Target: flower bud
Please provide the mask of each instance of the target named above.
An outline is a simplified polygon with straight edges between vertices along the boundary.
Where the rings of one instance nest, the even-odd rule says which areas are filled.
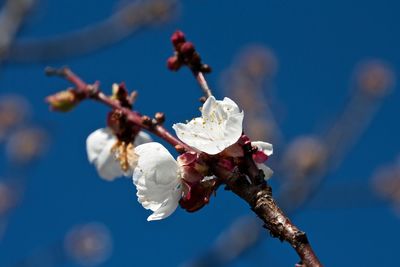
[[[161,112],[157,112],[155,115],[155,120],[156,120],[158,124],[162,124],[164,123],[166,118],[165,119],[165,114]]]
[[[141,119],[142,119],[142,122],[144,125],[151,126],[153,125],[152,119],[148,116],[143,115]]]
[[[180,60],[179,60],[177,56],[173,56],[169,58],[168,58],[167,62],[167,66],[169,70],[174,71],[176,71],[180,69],[181,65],[182,65]]]
[[[192,165],[195,163],[198,158],[198,157],[197,153],[193,152],[186,152],[178,157],[177,160],[179,164],[179,165],[183,166],[187,166]]]
[[[183,32],[178,30],[178,31],[175,32],[171,37],[171,41],[175,47],[182,43],[186,41],[185,36]]]
[[[53,95],[51,95],[46,98],[46,102],[50,104],[50,106],[51,110],[63,112],[67,112],[71,110],[78,104],[80,99],[78,97],[77,93],[72,89],[67,89],[69,90],[61,91]]]
[[[193,43],[189,42],[184,42],[186,43],[183,43],[180,49],[180,51],[183,55],[188,56],[192,56],[195,51],[195,47],[194,47]]]
[[[211,179],[207,180],[204,180],[199,183],[185,183],[186,191],[181,199],[179,203],[182,208],[189,212],[194,212],[200,209],[209,203],[210,197],[214,193],[218,186],[216,179]]]

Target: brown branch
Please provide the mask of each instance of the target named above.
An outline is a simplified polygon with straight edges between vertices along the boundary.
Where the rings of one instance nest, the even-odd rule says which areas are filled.
[[[264,223],[264,227],[270,231],[271,235],[289,243],[294,248],[301,260],[301,264],[310,267],[317,267],[322,265],[312,248],[309,242],[305,232],[299,230],[289,219],[278,206],[272,196],[272,188],[268,185],[264,179],[264,175],[262,171],[258,169],[251,157],[251,145],[244,157],[243,169],[252,182],[250,184],[244,176],[238,173],[228,174],[223,170],[219,168],[214,168],[215,174],[224,181],[230,190],[248,203],[251,208]],[[202,89],[209,88],[208,84],[201,72],[199,71],[196,77]]]
[[[270,186],[265,183],[258,185],[242,185],[246,180],[242,178],[240,179],[233,179],[227,183],[232,191],[247,202],[251,208],[264,223],[264,227],[268,229],[273,237],[277,237],[282,241],[287,241],[296,251],[300,258],[302,263],[306,266],[322,266],[322,265],[315,254],[306,236],[305,232],[301,231],[291,222],[277,205],[272,196],[272,190]]]
[[[278,206],[272,195],[272,188],[265,182],[263,172],[257,168],[252,159],[245,155],[244,169],[252,181],[251,183],[241,174],[237,172],[229,174],[223,170],[216,167],[214,170],[217,176],[224,180],[228,189],[237,195],[248,203],[250,207],[264,223],[264,227],[269,230],[272,236],[278,238],[282,241],[286,241],[294,248],[301,260],[301,264],[310,267],[317,267],[322,265],[313,250],[309,242],[305,232],[301,231],[295,226]]]

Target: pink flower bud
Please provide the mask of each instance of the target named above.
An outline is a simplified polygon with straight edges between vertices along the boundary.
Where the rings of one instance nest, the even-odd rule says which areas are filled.
[[[195,168],[190,166],[182,166],[181,169],[181,175],[184,180],[190,183],[196,183],[200,182],[203,178],[203,174],[202,176],[199,172],[197,172]]]
[[[181,155],[177,158],[178,164],[181,166],[186,166],[193,165],[197,159],[198,157],[196,153],[192,152],[187,152]]]
[[[184,209],[189,212],[194,212],[200,209],[209,203],[210,198],[217,188],[218,184],[215,179],[213,179],[194,184],[190,183],[184,183],[184,195],[179,202],[180,206]]]
[[[174,71],[175,71],[179,70],[182,64],[181,63],[177,56],[173,56],[169,58],[168,58],[167,62],[167,66],[169,70]]]
[[[183,32],[178,30],[174,33],[173,34],[171,37],[171,41],[175,47],[182,43],[186,41],[185,36]]]

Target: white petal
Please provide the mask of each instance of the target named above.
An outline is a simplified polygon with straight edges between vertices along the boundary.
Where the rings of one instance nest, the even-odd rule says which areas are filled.
[[[256,164],[258,168],[262,170],[263,171],[265,176],[264,179],[267,180],[273,175],[273,173],[272,169],[270,169],[267,165],[260,163],[262,164]]]
[[[152,142],[152,139],[150,135],[143,131],[140,131],[136,137],[134,143],[135,146],[139,146],[139,145],[147,143]]]
[[[179,123],[174,125],[173,127],[178,137],[183,141],[192,147],[211,155],[219,153],[228,147],[237,142],[242,133],[243,112],[240,112],[239,107],[230,99],[225,97],[223,101],[216,101],[214,97],[212,96],[207,99],[202,108],[202,117],[193,119],[188,124]]]
[[[265,154],[265,155],[270,156],[273,154],[273,145],[269,143],[260,141],[253,141],[255,142],[251,142],[251,145],[256,147]]]
[[[89,162],[95,165],[98,172],[99,176],[106,180],[112,181],[116,178],[124,175],[123,171],[121,170],[119,162],[115,158],[111,150],[113,146],[117,141],[116,137],[112,134],[111,130],[107,128],[103,128],[97,130],[89,135],[86,141],[86,145]]]
[[[86,144],[89,162],[92,163],[96,160],[98,156],[102,151],[107,143],[111,141],[116,141],[116,137],[114,136],[109,128],[102,128],[95,131],[89,135],[86,141]]]
[[[202,118],[197,118],[192,120],[188,124],[178,123],[173,125],[173,129],[174,129],[179,139],[197,150],[205,152],[212,155],[216,154],[222,151],[217,146],[215,140],[223,140],[223,129],[218,129],[218,125],[213,127],[210,123],[204,125]],[[220,133],[220,136],[215,136]]]
[[[181,181],[178,172],[178,164],[165,147],[158,143],[152,142],[136,147],[135,151],[139,158],[138,164],[133,173],[133,181],[137,189],[138,200],[145,209],[151,209],[154,213],[147,220],[159,220],[167,217],[174,212],[178,205],[182,194]]]

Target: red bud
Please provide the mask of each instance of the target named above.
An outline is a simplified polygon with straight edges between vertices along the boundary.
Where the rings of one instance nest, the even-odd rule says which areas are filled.
[[[195,52],[195,48],[193,44],[194,43],[188,42],[184,42],[180,49],[180,51],[181,53],[186,56],[191,56]]]
[[[168,58],[167,62],[167,66],[169,70],[174,71],[175,71],[179,70],[181,66],[181,62],[180,61],[176,56],[171,56],[173,57]]]
[[[183,32],[178,30],[178,31],[175,32],[171,37],[171,41],[175,47],[182,43],[186,41],[185,36]]]

